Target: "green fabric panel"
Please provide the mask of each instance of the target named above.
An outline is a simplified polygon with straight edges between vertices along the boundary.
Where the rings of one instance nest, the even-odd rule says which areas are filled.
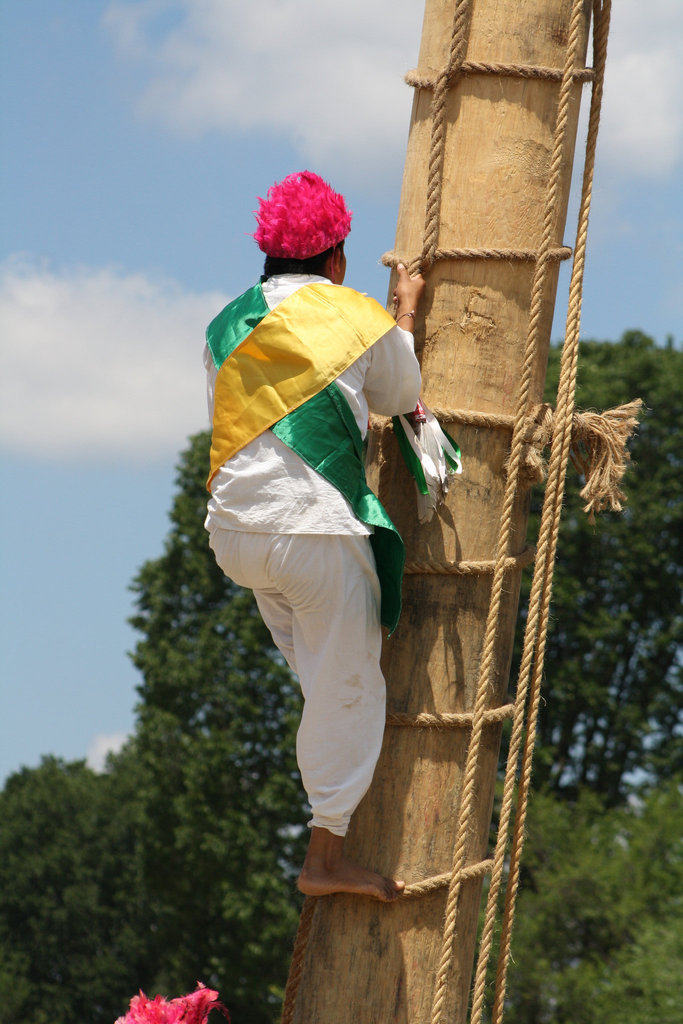
[[[396,439],[405,463],[415,480],[421,494],[428,495],[429,491],[422,465],[409,442],[402,424],[398,416],[393,416],[392,420]]]
[[[381,622],[393,633],[401,613],[401,597],[405,551],[401,537],[380,502],[366,484],[362,453],[362,437],[350,407],[336,384],[332,384],[272,426],[273,433],[341,492],[350,503],[357,518],[375,529],[370,538],[381,588]]]
[[[206,330],[206,340],[215,365],[219,369],[224,361],[264,318],[269,310],[262,291],[261,281],[230,303],[215,317]]]
[[[452,436],[442,426],[441,429],[450,442],[457,454],[459,460],[461,457],[461,450],[459,446]],[[447,451],[444,448],[444,455],[448,464],[450,465],[453,470],[457,472],[458,468],[458,463],[454,461]]]

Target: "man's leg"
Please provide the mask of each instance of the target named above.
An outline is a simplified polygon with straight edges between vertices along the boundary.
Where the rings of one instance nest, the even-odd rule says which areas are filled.
[[[385,686],[379,663],[381,644],[379,617],[380,592],[368,537],[303,535],[286,538],[277,561],[277,584],[292,607],[294,651],[305,704],[297,739],[297,755],[304,785],[313,811],[311,839],[298,887],[311,896],[342,891],[360,893],[384,900],[394,900],[405,886],[346,860],[343,853],[344,839],[352,813],[369,787],[381,746],[385,723]]]
[[[405,882],[388,878],[364,868],[344,856],[344,837],[337,836],[325,829],[313,826],[311,830],[311,835],[305,861],[298,882],[298,887],[303,894],[315,896],[343,892],[370,896],[385,902],[391,902],[399,897],[405,887]]]
[[[379,588],[368,538],[315,535],[275,536],[214,530],[210,541],[220,568],[238,584],[253,589],[262,616],[277,645],[299,677],[305,701],[296,747],[301,775],[313,812],[309,848],[298,886],[306,894],[319,895],[342,891],[370,895],[387,902],[399,896],[404,885],[348,861],[343,854],[344,838],[351,815],[370,784],[381,745],[385,718],[385,688],[379,665],[381,634],[379,623]]]
[[[278,590],[271,587],[267,570],[270,546],[274,539],[270,534],[252,533],[214,528],[210,535],[210,544],[218,565],[226,575],[239,585],[253,591],[259,611],[276,645],[293,671],[298,675],[293,642],[292,610],[289,603]]]

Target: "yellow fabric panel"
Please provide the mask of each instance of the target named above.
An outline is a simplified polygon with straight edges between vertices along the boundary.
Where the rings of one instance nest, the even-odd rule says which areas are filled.
[[[224,462],[288,413],[325,388],[395,324],[393,318],[374,300],[349,288],[317,283],[300,288],[271,311],[221,365],[216,379],[210,481]]]

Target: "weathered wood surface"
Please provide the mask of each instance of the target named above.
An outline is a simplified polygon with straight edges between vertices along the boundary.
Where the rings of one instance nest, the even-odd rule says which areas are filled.
[[[539,249],[559,91],[558,82],[487,75],[461,77],[449,95],[439,247]],[[446,888],[389,906],[356,897],[337,896],[318,899],[294,1016],[295,1024],[429,1024],[441,952]],[[429,406],[514,414],[529,320],[533,262],[441,261],[429,269],[426,296],[416,330],[416,346],[422,362],[423,397]],[[412,883],[450,871],[469,732],[389,727],[373,785],[354,818],[347,845],[350,855],[374,869]],[[473,710],[492,576],[410,575],[405,578],[403,618],[395,635],[385,643],[383,658],[389,710],[412,713]],[[408,561],[494,560],[499,531],[510,431],[460,426],[454,429],[463,450],[465,472],[452,485],[446,505],[427,527],[417,523],[413,485],[403,467],[390,430],[376,438],[375,483],[406,542]],[[466,59],[563,67],[566,55],[571,0],[475,0]],[[414,99],[395,249],[407,262],[422,251],[429,146],[431,90],[418,89]],[[482,880],[463,882],[444,1022],[461,1024],[466,1018]],[[487,726],[479,764],[476,807],[466,863],[476,863],[487,856],[501,726]],[[427,0],[418,70],[433,77],[446,63],[455,6],[454,0]],[[505,703],[521,573],[510,571],[498,637],[490,707]],[[555,265],[544,294],[538,357],[534,368],[531,402],[542,396],[557,280]],[[554,244],[562,246],[581,84],[575,84]],[[528,495],[520,493],[514,507],[513,553],[525,548]],[[591,5],[585,4],[581,61],[585,56]]]

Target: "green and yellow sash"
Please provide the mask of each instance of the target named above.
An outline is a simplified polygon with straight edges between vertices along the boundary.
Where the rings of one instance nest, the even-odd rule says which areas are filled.
[[[393,318],[374,300],[351,289],[327,284],[312,284],[299,289],[269,312],[259,283],[231,304],[207,328],[207,343],[218,368],[211,456],[212,477],[224,462],[265,430],[319,392],[344,371],[394,324]]]
[[[402,540],[383,507],[365,482],[361,434],[351,410],[334,380],[395,324],[390,315],[373,300],[348,288],[324,284],[305,285],[269,312],[260,283],[229,304],[207,328],[207,343],[218,371],[216,382],[209,486],[221,465],[269,427],[287,445],[341,492],[350,503],[358,519],[375,528],[371,538],[382,593],[381,622],[393,632],[400,616],[402,575],[405,555]]]

